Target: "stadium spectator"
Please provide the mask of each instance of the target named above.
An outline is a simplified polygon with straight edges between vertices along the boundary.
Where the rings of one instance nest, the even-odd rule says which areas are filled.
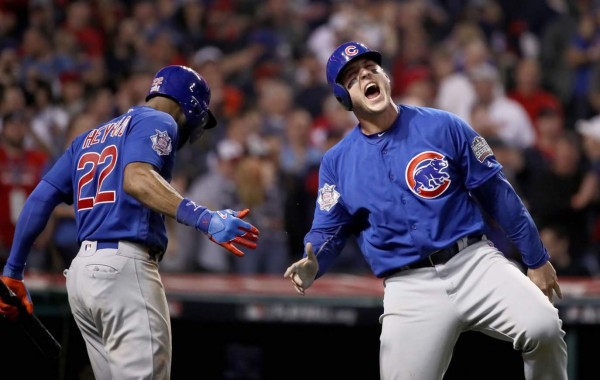
[[[574,258],[570,251],[570,246],[569,235],[565,228],[562,224],[554,224],[543,227],[540,231],[540,236],[549,253],[553,265],[558,276],[579,277],[591,277],[593,273],[583,260]]]
[[[2,116],[2,125],[0,129],[0,263],[3,267],[13,240],[17,220],[27,198],[43,175],[47,167],[48,159],[44,152],[26,147],[26,139],[29,133],[29,121],[24,113],[11,112]],[[45,231],[34,244],[35,251],[30,255],[29,268],[43,269],[46,267],[44,251],[48,242],[49,234]]]
[[[489,64],[483,64],[472,69],[469,74],[475,93],[474,103],[472,105],[481,105],[487,108],[489,115],[490,122],[494,125],[494,129],[489,131],[489,135],[502,139],[506,144],[523,149],[532,146],[535,142],[535,132],[527,114],[522,106],[517,102],[507,97],[505,91],[502,81],[496,68]]]
[[[513,88],[507,93],[508,97],[518,102],[525,109],[536,132],[536,140],[540,136],[539,128],[536,122],[537,117],[541,110],[548,108],[556,110],[562,118],[563,116],[563,108],[559,98],[555,95],[541,87],[541,68],[538,60],[532,56],[528,58],[524,58],[518,61],[515,71],[514,79],[515,83]]]

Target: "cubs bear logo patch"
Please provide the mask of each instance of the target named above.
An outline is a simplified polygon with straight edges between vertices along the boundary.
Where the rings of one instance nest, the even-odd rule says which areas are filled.
[[[320,210],[325,211],[330,211],[333,206],[337,203],[340,196],[339,192],[335,191],[335,185],[324,184],[324,186],[318,190],[318,196],[317,201]]]
[[[168,155],[171,153],[172,149],[171,139],[167,132],[168,131],[163,131],[155,130],[157,134],[150,136],[152,143],[152,149],[160,155]]]
[[[407,166],[405,176],[408,186],[414,194],[422,198],[431,199],[438,197],[447,190],[451,182],[450,175],[445,171],[448,166],[448,162],[445,156],[437,152],[427,151],[417,155],[412,158]]]

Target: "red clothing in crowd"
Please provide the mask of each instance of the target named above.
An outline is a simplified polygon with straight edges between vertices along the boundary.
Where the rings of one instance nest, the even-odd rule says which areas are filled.
[[[0,145],[0,247],[9,250],[12,243],[16,222],[26,199],[41,179],[47,163],[47,156],[40,151],[34,150],[26,150],[20,157],[9,157],[4,148]]]

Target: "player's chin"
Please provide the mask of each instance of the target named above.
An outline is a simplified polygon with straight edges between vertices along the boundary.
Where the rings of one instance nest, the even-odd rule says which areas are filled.
[[[370,98],[365,98],[364,102],[364,106],[366,110],[370,113],[374,114],[379,113],[385,110],[387,105],[387,102],[385,97],[381,94],[377,96],[377,97],[369,99]]]

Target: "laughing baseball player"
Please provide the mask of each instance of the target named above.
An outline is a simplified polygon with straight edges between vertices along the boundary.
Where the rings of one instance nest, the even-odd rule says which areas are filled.
[[[468,331],[478,331],[498,339],[512,342],[514,348],[522,352],[526,379],[566,380],[567,352],[562,323],[552,301],[554,293],[562,297],[556,274],[530,215],[502,172],[502,168],[485,140],[461,119],[450,113],[436,109],[395,104],[391,98],[390,79],[381,66],[382,55],[358,42],[343,43],[331,54],[326,67],[327,79],[336,97],[346,109],[354,112],[360,124],[323,156],[319,177],[319,193],[312,226],[304,238],[305,252],[303,258],[292,264],[284,274],[300,294],[304,294],[317,278],[323,275],[340,252],[348,236],[356,233],[364,257],[377,277],[382,278],[385,286],[380,341],[380,375],[383,380],[400,379],[441,380],[449,365],[454,347],[461,333]],[[519,249],[528,268],[526,275],[503,255],[484,235],[485,223],[481,208],[496,220]]]
[[[156,73],[144,106],[135,106],[122,115],[78,136],[28,198],[18,220],[14,240],[2,279],[22,301],[30,314],[34,308],[23,280],[26,260],[32,243],[45,226],[54,207],[63,202],[74,205],[81,249],[65,273],[69,304],[75,320],[83,336],[96,380],[170,379],[172,351],[170,316],[158,266],[168,242],[164,220],[165,215],[206,234],[210,239],[238,256],[244,255],[237,245],[256,249],[259,232],[257,228],[243,220],[250,210],[235,211],[229,210],[212,211],[183,197],[169,184],[176,150],[199,137],[205,129],[213,128],[217,122],[209,109],[210,90],[206,81],[196,72],[184,66],[167,66]],[[18,316],[18,309],[0,301],[0,313],[10,318]]]

